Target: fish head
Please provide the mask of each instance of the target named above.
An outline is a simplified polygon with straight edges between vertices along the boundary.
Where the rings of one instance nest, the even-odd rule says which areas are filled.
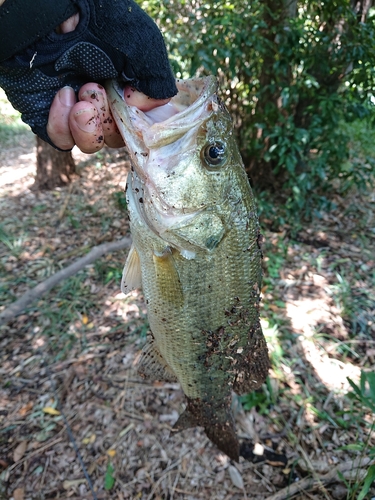
[[[232,177],[238,169],[243,170],[242,161],[233,136],[233,125],[229,114],[217,94],[217,83],[214,77],[176,81],[179,93],[166,106],[170,107],[170,116],[159,121],[157,109],[149,113],[144,113],[133,106],[128,106],[119,94],[116,84],[111,82],[112,87],[107,89],[113,114],[131,156],[134,170],[132,175],[131,192],[127,194],[131,203],[137,205],[137,212],[151,230],[171,245],[184,251],[186,256],[198,248],[213,250],[224,236],[226,229],[224,206],[227,202]]]

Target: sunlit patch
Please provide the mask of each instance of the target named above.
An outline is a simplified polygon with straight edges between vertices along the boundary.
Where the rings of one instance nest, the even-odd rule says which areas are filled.
[[[348,392],[350,389],[350,385],[347,379],[349,376],[356,384],[359,380],[360,376],[360,368],[350,363],[345,363],[339,360],[329,357],[327,353],[317,346],[312,338],[308,339],[302,335],[297,339],[304,353],[306,359],[312,366],[314,370],[320,379],[329,389],[341,392]]]
[[[36,337],[32,343],[32,347],[33,349],[37,349],[42,347],[44,346],[46,342],[45,338],[41,337]]]
[[[298,300],[291,301],[286,303],[286,308],[287,316],[290,318],[292,326],[295,331],[303,332],[306,337],[314,336],[314,327],[322,323],[329,324],[332,320],[329,306],[326,300],[305,297]]]
[[[265,337],[268,345],[269,351],[272,352],[276,350],[277,346],[281,346],[280,345],[278,338],[278,330],[277,325],[275,325],[271,326],[268,320],[264,318],[261,318],[260,322]]]
[[[332,308],[328,302],[327,297],[320,298],[311,298],[307,297],[292,301],[286,303],[286,311],[287,315],[290,319],[293,329],[301,334],[298,338],[298,343],[302,350],[306,360],[310,363],[320,380],[331,390],[347,392],[350,388],[347,378],[348,377],[355,381],[359,380],[360,374],[360,369],[352,364],[343,362],[330,357],[325,350],[318,343],[315,336],[317,326],[323,324],[329,324],[335,321],[335,326],[344,329],[342,318],[337,315],[332,317]]]
[[[15,165],[5,166],[1,169],[0,178],[0,187],[4,187],[8,185],[20,184],[21,186],[24,184],[29,184],[34,181],[33,176],[35,172],[35,153],[31,153],[18,156],[19,161],[16,168],[13,167]]]
[[[129,321],[131,319],[136,319],[146,314],[146,310],[144,306],[142,308],[141,301],[141,295],[139,291],[135,290],[125,295],[125,294],[121,292],[116,294],[114,298],[110,300],[106,301],[107,310],[112,314],[114,313],[119,316],[125,321]]]
[[[222,453],[218,453],[215,457],[215,459],[219,462],[220,466],[225,466],[229,464],[229,457]]]

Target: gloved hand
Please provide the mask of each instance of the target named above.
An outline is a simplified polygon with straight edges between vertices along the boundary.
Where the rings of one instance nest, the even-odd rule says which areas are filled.
[[[0,83],[12,105],[22,113],[22,119],[31,126],[32,130],[43,139],[54,145],[47,133],[46,127],[51,105],[57,92],[63,87],[70,86],[77,92],[88,81],[102,82],[109,78],[119,78],[147,96],[157,99],[168,99],[177,93],[174,77],[170,68],[162,36],[155,24],[133,0],[59,0],[56,5],[48,0],[6,0],[0,11]],[[67,33],[58,33],[50,26],[56,26],[74,14],[79,13],[79,22],[75,30]]]

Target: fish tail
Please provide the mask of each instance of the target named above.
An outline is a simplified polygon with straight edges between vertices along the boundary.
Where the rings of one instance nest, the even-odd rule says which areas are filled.
[[[229,402],[217,408],[210,404],[199,399],[188,399],[188,404],[186,409],[180,416],[173,428],[178,431],[197,426],[203,426],[208,438],[223,452],[233,460],[239,463],[239,443],[236,435],[233,417],[231,411]]]

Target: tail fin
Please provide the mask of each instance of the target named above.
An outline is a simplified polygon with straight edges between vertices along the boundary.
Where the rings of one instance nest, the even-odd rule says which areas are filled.
[[[181,415],[173,427],[178,431],[186,429],[191,427],[200,426],[204,427],[205,432],[209,439],[224,453],[233,460],[239,463],[239,443],[236,435],[233,418],[230,408],[230,404],[215,409],[211,404],[204,402],[199,399],[188,399],[188,404],[186,409]]]

